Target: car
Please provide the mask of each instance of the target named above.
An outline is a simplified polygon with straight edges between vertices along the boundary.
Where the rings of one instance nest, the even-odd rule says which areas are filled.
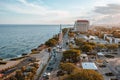
[[[45,79],[49,79],[49,77],[50,73],[45,72],[43,75],[44,80]]]
[[[47,70],[49,72],[50,72],[54,69],[51,67],[47,67],[46,71]]]
[[[115,75],[111,72],[109,72],[104,74],[107,76],[113,76]]]
[[[47,74],[46,71],[43,75],[44,76],[48,75]]]
[[[105,65],[99,65],[99,67],[105,68],[107,66]]]
[[[111,54],[119,54],[115,52],[113,53]]]
[[[53,65],[51,64],[53,63],[49,63],[49,66]]]
[[[49,79],[49,76],[47,75],[42,77],[45,79]]]
[[[109,79],[112,80],[117,80],[119,79],[113,78]]]
[[[107,55],[103,55],[107,58],[114,58],[114,56],[112,55],[105,54]]]
[[[57,78],[59,76],[63,76],[64,74],[65,73],[61,70],[57,72]]]

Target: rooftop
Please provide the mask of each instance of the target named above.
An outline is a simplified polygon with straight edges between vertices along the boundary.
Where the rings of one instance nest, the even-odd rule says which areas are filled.
[[[82,65],[83,69],[88,69],[97,70],[98,69],[96,65],[94,64],[96,63],[90,62],[82,62]]]
[[[79,55],[82,56],[87,57],[87,54],[83,54]]]
[[[105,56],[104,55],[102,52],[98,52],[97,55],[101,56]]]
[[[87,20],[77,20],[77,22],[90,22]]]

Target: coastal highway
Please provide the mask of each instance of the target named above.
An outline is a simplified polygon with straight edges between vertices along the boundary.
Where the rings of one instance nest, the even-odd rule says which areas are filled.
[[[57,70],[62,56],[60,52],[55,52],[52,50],[50,59],[45,68],[40,78],[38,79],[41,80],[46,80],[46,75],[50,74],[52,71]]]
[[[68,42],[68,35],[69,29],[63,37],[62,42],[62,49],[56,47],[54,48],[58,50],[56,51],[55,49],[55,52],[53,48],[51,52],[51,57],[43,72],[40,78],[38,79],[41,80],[48,80],[49,78],[49,77],[51,74],[52,71],[55,71],[59,69],[59,65],[62,58],[62,50],[64,50],[69,49],[67,45],[66,44],[67,40]],[[47,76],[45,75],[49,75],[49,76]]]

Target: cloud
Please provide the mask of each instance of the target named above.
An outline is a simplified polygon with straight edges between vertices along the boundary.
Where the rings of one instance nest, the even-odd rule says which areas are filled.
[[[39,5],[32,3],[26,1],[28,0],[19,0],[19,3],[20,1],[23,5],[23,7],[20,6],[22,5],[18,6],[13,7],[15,8],[11,7],[10,6],[11,10],[18,12],[19,13],[27,14],[38,15],[46,16],[49,15],[64,16],[67,16],[69,13],[66,11],[60,10],[56,10],[50,9],[47,7],[40,5]]]
[[[57,24],[62,23],[73,23],[74,25],[74,21],[77,19],[86,19],[90,20],[91,23],[103,23],[101,22],[105,23],[113,21],[114,22],[119,22],[120,20],[117,20],[119,16],[120,12],[120,5],[115,3],[119,3],[120,1],[120,0],[99,0],[101,1],[95,0],[91,0],[89,4],[87,4],[86,3],[88,2],[83,1],[82,3],[78,3],[77,1],[78,1],[82,2],[80,0],[76,0],[76,2],[74,0],[71,1],[73,1],[72,3],[67,0],[68,3],[73,5],[67,5],[66,7],[66,1],[62,0],[63,1],[51,2],[48,0],[14,0],[16,1],[11,0],[7,1],[3,0],[4,1],[0,1],[0,18],[1,16],[0,22],[4,23],[8,22],[9,23],[24,23],[22,24],[28,23],[26,24],[33,23],[39,24],[52,23],[50,24],[59,23]],[[61,2],[65,2],[65,4],[62,4],[61,6]],[[55,4],[57,5],[54,5]]]
[[[99,6],[95,7],[95,9],[93,11],[94,20],[93,23],[106,24],[119,24],[120,22],[120,4],[107,4],[104,6]]]
[[[96,7],[96,10],[95,8],[94,12],[107,15],[111,15],[120,14],[120,5],[118,4],[109,4],[106,6]]]
[[[60,20],[59,21],[58,23],[61,23],[62,22],[63,24],[62,19],[63,19],[67,20],[70,16],[70,13],[68,11],[62,10],[56,9],[58,10],[50,8],[47,6],[42,5],[38,4],[35,3],[37,2],[30,2],[27,0],[17,0],[17,2],[13,4],[7,3],[2,3],[1,5],[4,9],[2,10],[7,10],[11,12],[15,13],[19,16],[17,17],[17,16],[16,15],[17,23],[27,23],[27,25],[29,21],[29,24],[31,20],[31,23],[36,23],[36,21],[39,25],[39,23],[43,23],[43,24],[47,22],[48,23],[52,22],[53,25],[53,23],[52,21]],[[11,22],[12,18],[9,22],[14,23],[13,22],[15,21],[16,22],[13,18],[13,21]],[[20,16],[22,17],[18,18],[18,17]],[[38,1],[43,1],[41,0],[40,0]],[[43,3],[41,2],[40,2],[38,3]],[[29,19],[28,17],[29,15]],[[23,19],[25,20],[22,20]]]

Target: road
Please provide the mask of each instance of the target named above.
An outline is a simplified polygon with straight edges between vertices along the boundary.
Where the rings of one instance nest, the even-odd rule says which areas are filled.
[[[50,73],[55,70],[57,70],[60,63],[61,57],[62,57],[61,52],[55,52],[52,50],[50,59],[47,64],[40,78],[38,79],[41,80],[46,80],[44,77],[44,76],[46,73]]]
[[[46,73],[50,74],[53,70],[54,71],[58,70],[60,62],[62,58],[62,50],[64,50],[69,49],[67,45],[66,44],[67,40],[68,42],[68,35],[69,29],[64,36],[62,40],[62,46],[61,44],[62,48],[63,49],[60,49],[56,47],[54,48],[58,50],[54,50],[52,47],[51,56],[51,57],[43,72],[40,78],[38,79],[41,80],[48,80],[44,78],[46,77],[44,77]]]

